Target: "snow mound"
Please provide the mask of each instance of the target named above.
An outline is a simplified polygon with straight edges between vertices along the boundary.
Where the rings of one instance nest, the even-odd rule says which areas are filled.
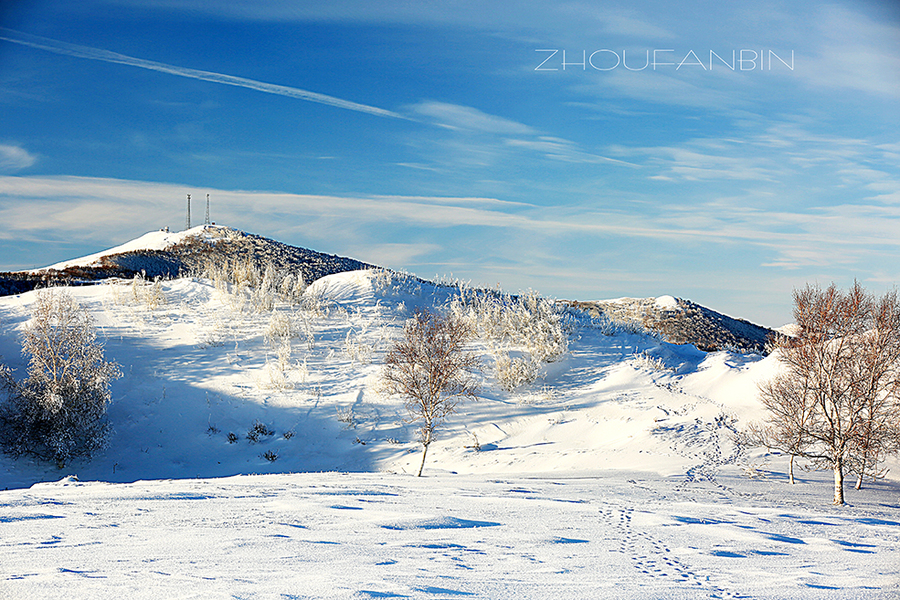
[[[342,304],[352,304],[372,301],[375,295],[373,280],[375,270],[358,270],[333,274],[318,279],[307,288],[306,294]]]
[[[678,303],[677,299],[670,295],[662,295],[664,296],[657,297],[655,301],[655,306],[661,310],[668,311],[681,310]]]
[[[217,229],[224,229],[209,225],[203,225],[179,232],[171,232],[167,230],[162,230],[149,232],[135,239],[118,246],[87,256],[61,262],[45,267],[33,270],[32,272],[38,272],[50,270],[56,270],[60,271],[74,267],[89,267],[101,264],[104,258],[120,254],[150,251],[159,251],[166,250],[176,245],[184,243],[188,239],[197,237],[211,239]]]

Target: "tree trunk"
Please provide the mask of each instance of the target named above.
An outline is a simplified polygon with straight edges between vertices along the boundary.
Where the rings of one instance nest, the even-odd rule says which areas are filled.
[[[417,477],[421,477],[425,462],[425,460],[428,448],[429,443],[425,443],[424,445],[423,443],[423,453],[419,471],[418,472]]]
[[[834,472],[834,494],[833,505],[844,505],[843,484],[843,464],[841,459],[836,459],[833,466]]]
[[[860,458],[861,464],[855,486],[855,490],[860,490],[862,484],[867,462],[867,453],[864,452]]]
[[[792,453],[790,457],[789,468],[789,472],[790,484],[794,484],[795,483],[794,474],[794,461],[795,457]]]

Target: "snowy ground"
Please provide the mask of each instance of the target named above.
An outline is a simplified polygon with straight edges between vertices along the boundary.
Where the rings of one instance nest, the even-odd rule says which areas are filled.
[[[716,482],[687,482],[639,473],[609,472],[594,477],[572,478],[549,476],[526,478],[433,475],[425,478],[379,474],[317,474],[242,476],[224,479],[145,481],[129,484],[56,482],[0,494],[1,595],[6,598],[536,598],[895,598],[899,592],[900,526],[896,504],[887,507],[882,500],[898,495],[880,485],[854,497],[854,507],[838,509],[821,505],[822,496],[805,482],[788,489],[784,481],[749,481],[736,474],[719,477]]]
[[[273,313],[255,313],[203,280],[185,279],[162,283],[166,304],[153,308],[126,283],[72,289],[72,293],[91,310],[105,340],[107,356],[121,363],[124,376],[114,384],[110,417],[115,429],[109,449],[89,462],[76,460],[64,470],[0,455],[0,532],[0,598],[207,597],[267,598],[634,597],[872,598],[900,596],[900,489],[895,462],[889,480],[846,491],[849,507],[832,508],[828,473],[801,473],[797,486],[785,483],[786,460],[735,446],[732,432],[761,415],[755,385],[776,371],[774,359],[724,353],[708,354],[633,334],[612,334],[586,324],[576,331],[565,359],[545,366],[541,380],[514,392],[503,391],[486,368],[481,400],[466,404],[452,417],[429,452],[424,479],[409,476],[418,468],[420,447],[400,401],[377,393],[381,357],[414,308],[444,303],[452,290],[371,271],[329,275],[306,291],[320,300],[302,310],[281,305],[274,312],[291,322],[291,355],[278,357]],[[0,358],[25,374],[16,336],[28,318],[32,293],[0,299]],[[250,441],[247,434],[257,420],[273,433]]]

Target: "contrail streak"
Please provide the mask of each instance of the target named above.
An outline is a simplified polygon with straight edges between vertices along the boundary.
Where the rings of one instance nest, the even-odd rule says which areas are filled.
[[[409,118],[395,112],[293,87],[278,85],[230,75],[170,65],[129,56],[105,50],[88,47],[35,36],[0,27],[0,39],[10,42],[63,55],[133,66],[179,76],[235,86],[309,101],[377,116],[404,119]],[[9,37],[10,33],[20,37]]]

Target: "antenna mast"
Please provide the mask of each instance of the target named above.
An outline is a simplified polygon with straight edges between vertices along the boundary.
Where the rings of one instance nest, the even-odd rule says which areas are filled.
[[[205,220],[205,224],[208,225],[210,224],[209,205],[209,195],[207,192],[206,197],[206,209]]]
[[[187,193],[187,202],[186,225],[186,229],[191,229],[191,195]]]

